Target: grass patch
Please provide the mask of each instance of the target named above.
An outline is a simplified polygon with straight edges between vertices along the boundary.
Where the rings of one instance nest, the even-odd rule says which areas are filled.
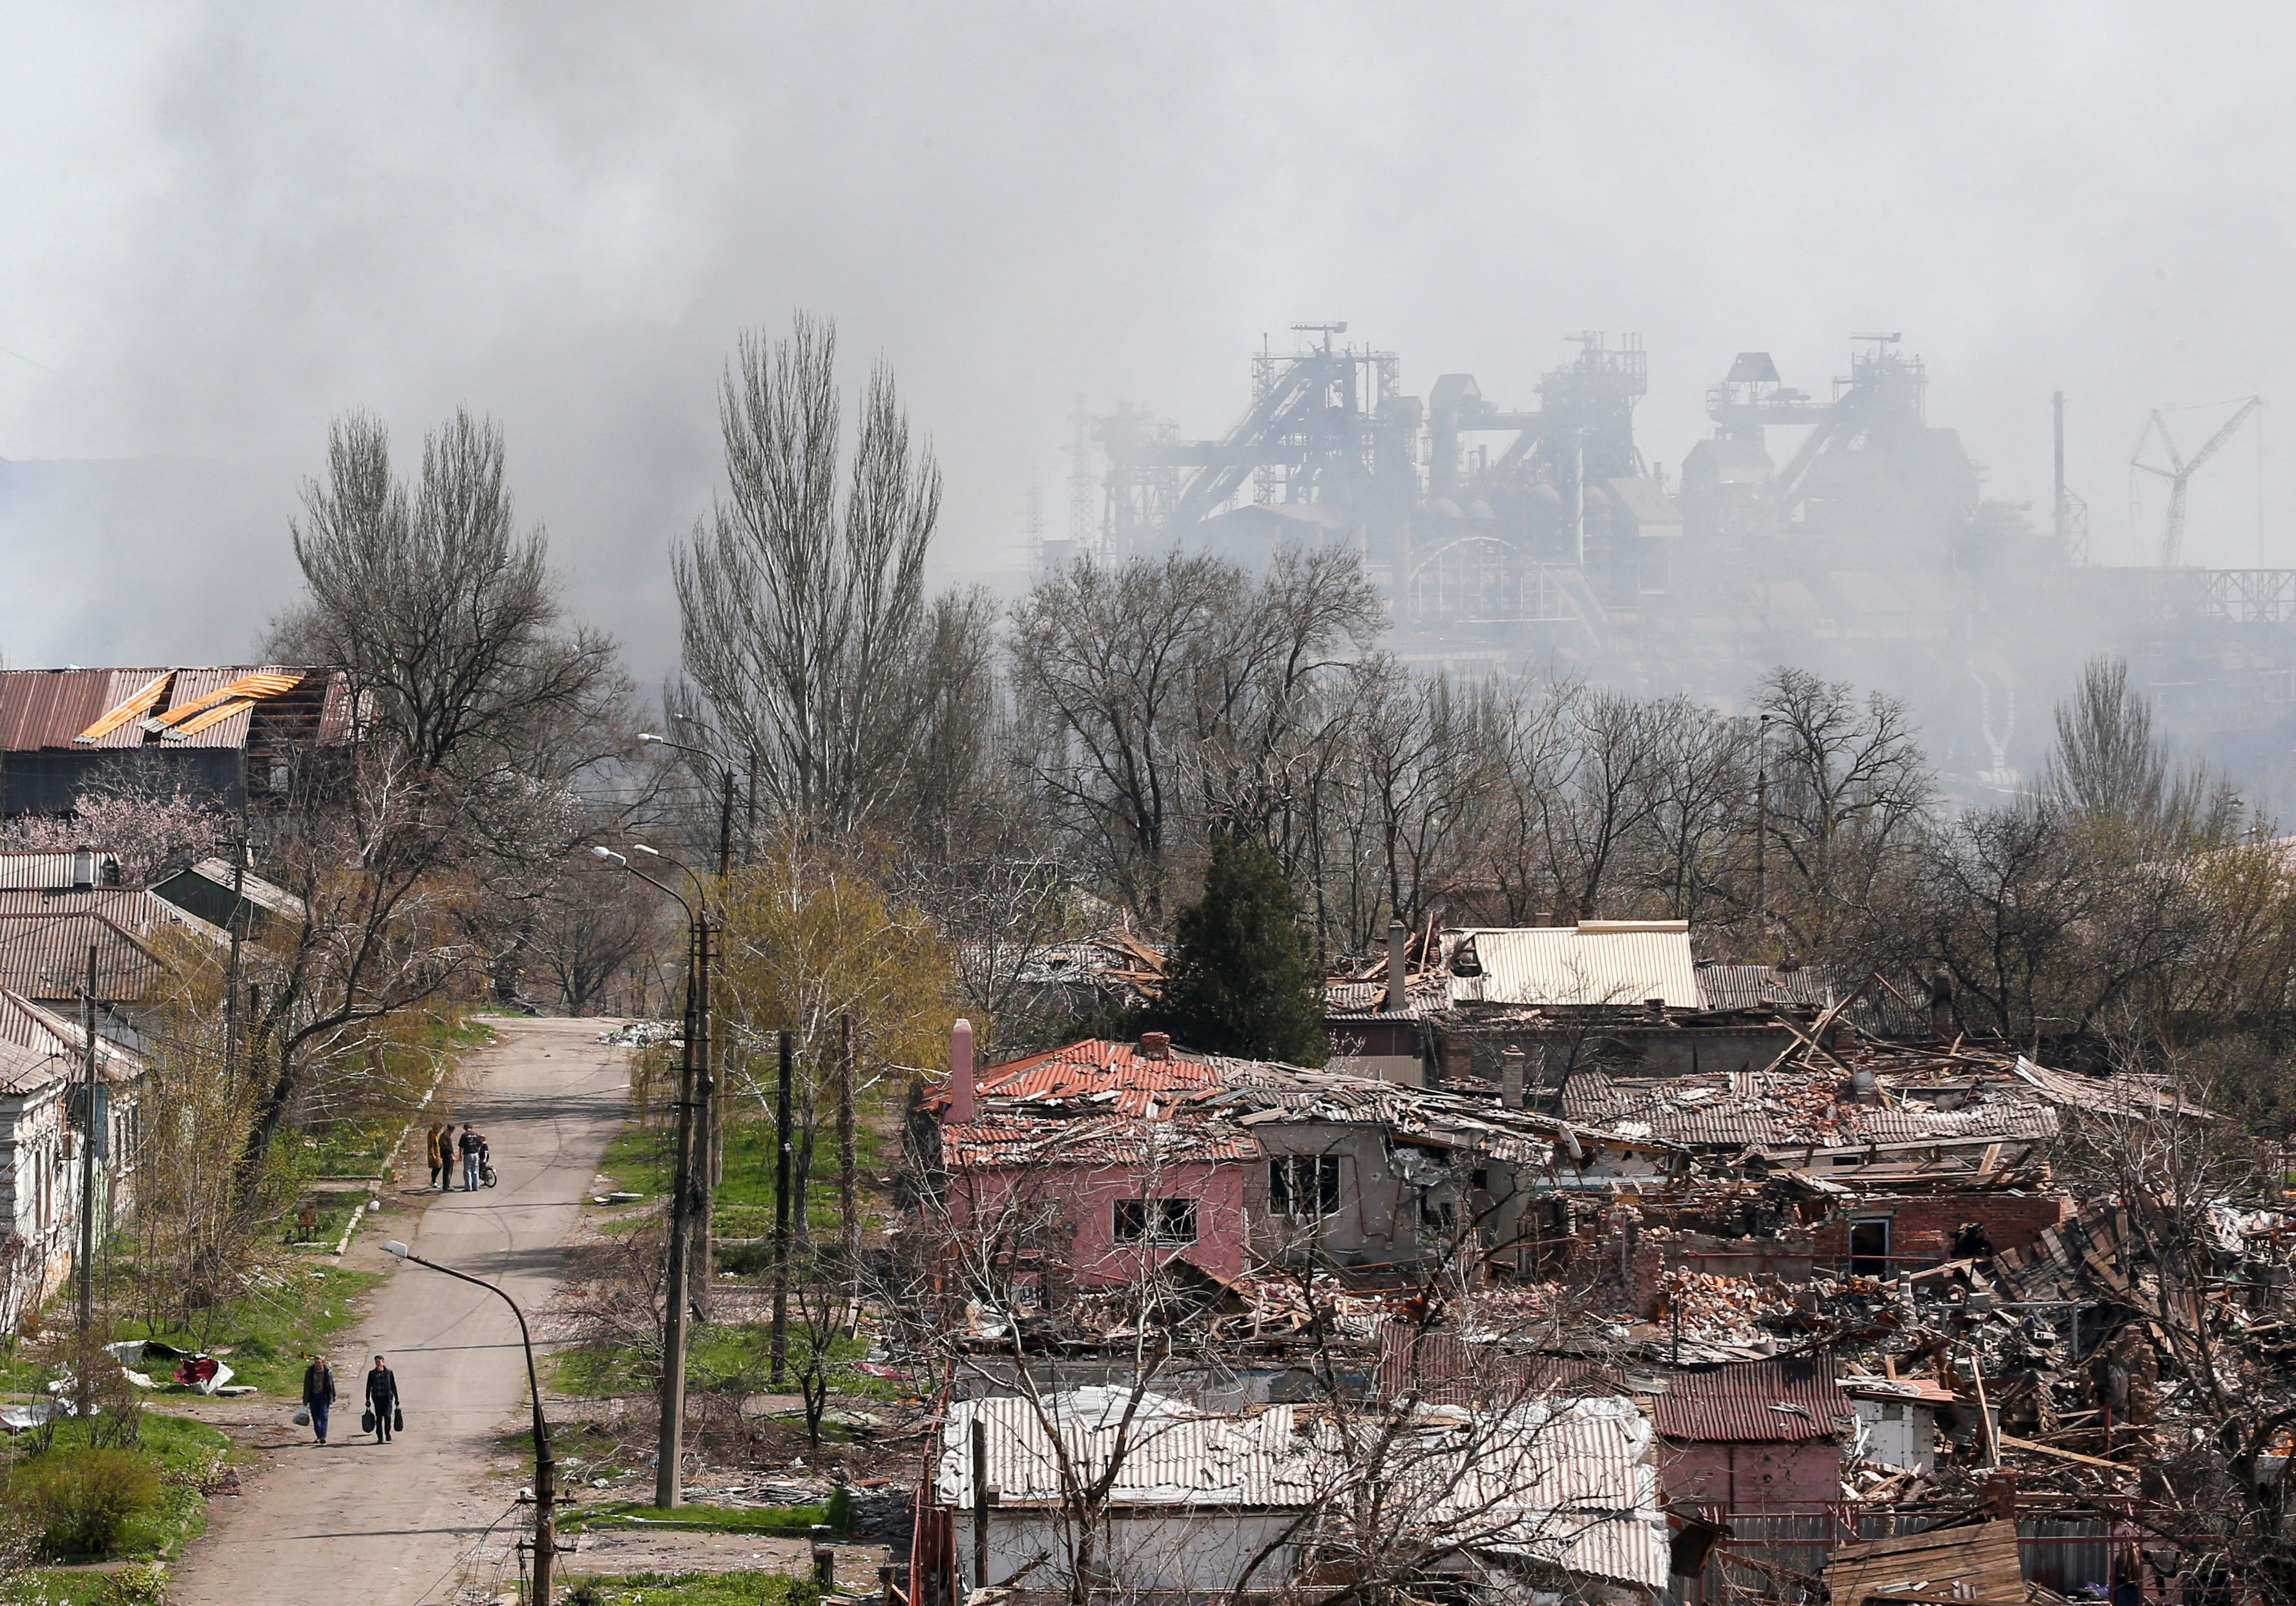
[[[809,1578],[769,1572],[745,1570],[722,1573],[638,1574],[600,1576],[567,1575],[562,1600],[569,1606],[816,1606],[821,1595]]]
[[[181,1348],[216,1354],[234,1369],[233,1383],[248,1383],[266,1394],[299,1397],[304,1354],[324,1347],[332,1335],[356,1322],[357,1298],[382,1279],[379,1274],[348,1270],[332,1264],[311,1267],[290,1262],[277,1271],[274,1283],[256,1287],[183,1324],[152,1324],[128,1315],[115,1315],[102,1328],[102,1342],[153,1339]],[[34,1394],[46,1381],[45,1371],[13,1343],[0,1362],[0,1394]],[[154,1362],[155,1398],[193,1392],[168,1381],[168,1368]],[[133,1276],[133,1266],[123,1261],[111,1268],[117,1276]],[[70,1300],[69,1289],[58,1299]]]
[[[769,1236],[774,1227],[775,1157],[772,1124],[765,1119],[729,1119],[725,1129],[723,1179],[712,1195],[713,1234],[728,1239]],[[658,1199],[669,1191],[673,1178],[675,1131],[668,1124],[631,1123],[609,1146],[599,1168],[616,1189]],[[840,1227],[833,1127],[816,1133],[813,1172],[806,1202],[809,1220],[818,1236],[834,1237]],[[872,1120],[856,1122],[856,1168],[864,1179],[874,1176],[884,1138]],[[867,1186],[862,1188],[865,1210]],[[865,1228],[873,1220],[865,1213]]]
[[[21,1597],[48,1606],[79,1606],[82,1602],[114,1606],[124,1602],[162,1601],[163,1563],[175,1558],[206,1527],[207,1490],[231,1448],[231,1441],[221,1431],[188,1419],[147,1410],[141,1420],[139,1443],[132,1453],[152,1466],[161,1479],[157,1503],[129,1520],[111,1556],[144,1564],[124,1575],[59,1569],[37,1569],[35,1586]],[[51,1454],[84,1443],[78,1425],[69,1422],[60,1424]]]
[[[747,1380],[753,1388],[762,1389],[770,1371],[771,1327],[765,1323],[701,1323],[690,1330],[687,1360],[687,1387],[693,1391],[713,1391],[738,1380]],[[572,1396],[607,1397],[648,1391],[654,1381],[623,1350],[606,1351],[586,1348],[560,1351],[550,1359],[551,1387]],[[840,1335],[832,1340],[830,1351],[832,1387],[844,1392],[882,1397],[906,1397],[898,1392],[881,1397],[873,1387],[883,1381],[850,1370],[850,1363],[866,1356],[867,1341]],[[787,1338],[791,1389],[808,1352],[804,1332],[793,1323]]]
[[[577,1532],[590,1528],[660,1528],[776,1536],[807,1536],[814,1525],[830,1524],[830,1510],[826,1504],[795,1507],[734,1507],[685,1504],[668,1512],[641,1501],[617,1501],[574,1509],[559,1524],[562,1531]]]

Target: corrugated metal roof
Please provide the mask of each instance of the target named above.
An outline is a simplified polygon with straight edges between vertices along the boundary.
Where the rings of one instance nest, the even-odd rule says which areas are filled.
[[[1255,1138],[1227,1122],[1152,1119],[1116,1115],[1058,1118],[989,1113],[968,1123],[943,1123],[940,1129],[943,1163],[954,1168],[976,1170],[1046,1163],[1075,1167],[1162,1165],[1239,1161],[1265,1158]]]
[[[184,717],[179,723],[201,728],[161,735],[171,711],[184,710],[253,676],[276,678],[249,683],[256,692],[294,677],[275,697],[312,696],[316,700],[316,721],[320,740],[337,739],[346,725],[348,699],[339,670],[260,665],[169,668],[156,667],[51,670],[0,670],[0,751],[129,750],[158,745],[197,749],[235,749],[246,746],[255,709],[261,704],[239,698],[210,701],[209,708],[233,708],[231,714],[208,725],[203,715]],[[106,719],[165,676],[168,682],[143,715],[123,719]]]
[[[0,988],[0,1085],[15,1093],[28,1092],[48,1082],[83,1073],[86,1036],[79,1023],[57,1012],[50,1011],[10,990]],[[140,1074],[144,1066],[139,1057],[98,1034],[96,1041],[99,1071],[106,1081],[124,1081]]]
[[[1039,1404],[1024,1398],[989,1398],[955,1402],[943,1423],[937,1486],[942,1502],[962,1507],[972,1502],[970,1426],[977,1419],[984,1424],[988,1479],[1004,1504],[1058,1501],[1065,1490],[1058,1455],[1064,1449],[1077,1477],[1094,1481],[1115,1466],[1117,1475],[1105,1497],[1109,1504],[1266,1507],[1305,1504],[1317,1495],[1315,1460],[1295,1436],[1293,1407],[1278,1404],[1254,1416],[1205,1415],[1176,1398],[1119,1388],[1086,1388],[1053,1396]]]
[[[89,949],[95,949],[98,994],[108,1002],[141,1000],[150,996],[162,971],[156,955],[119,924],[99,914],[83,913],[45,916],[0,916],[0,987],[36,999],[75,998],[85,990]]]
[[[955,1402],[943,1421],[935,1489],[940,1503],[962,1508],[972,1502],[971,1423],[983,1422],[988,1478],[1003,1505],[1059,1501],[1064,1487],[1054,1433],[1069,1457],[1072,1479],[1095,1479],[1117,1468],[1106,1501],[1114,1506],[1295,1508],[1324,1504],[1344,1510],[1349,1489],[1367,1477],[1381,1480],[1390,1520],[1444,1534],[1474,1550],[1531,1554],[1570,1571],[1663,1588],[1668,1554],[1648,1420],[1627,1399],[1593,1398],[1536,1402],[1497,1416],[1437,1406],[1402,1424],[1400,1436],[1360,1436],[1353,1456],[1329,1422],[1300,1422],[1285,1404],[1239,1417],[1206,1414],[1174,1398],[1119,1388],[1085,1388],[1035,1403],[1020,1397]],[[1358,1463],[1363,1443],[1379,1446],[1370,1464]],[[1118,1430],[1128,1405],[1133,1418],[1119,1447]]]
[[[1708,1373],[1677,1373],[1652,1405],[1656,1431],[1669,1438],[1712,1442],[1795,1442],[1833,1437],[1841,1430],[1840,1419],[1854,1415],[1854,1406],[1835,1384],[1831,1357],[1813,1356],[1726,1365]]]
[[[0,851],[0,890],[70,890],[73,885],[75,852],[68,849],[62,851]],[[119,860],[115,854],[98,853],[96,873],[99,881],[117,878]]]
[[[1444,955],[1454,974],[1452,995],[1457,1003],[1570,1005],[1636,1004],[1658,997],[1669,1008],[1703,1008],[1686,922],[1583,922],[1575,927],[1468,929],[1445,934]],[[1480,975],[1456,974],[1469,950]]]
[[[2061,1129],[2057,1113],[2040,1100],[2000,1084],[1977,1102],[1955,1110],[1937,1110],[1909,1101],[1894,1107],[1860,1103],[1841,1095],[1844,1075],[1837,1066],[1821,1069],[1686,1076],[1655,1084],[1620,1084],[1595,1069],[1574,1070],[1562,1089],[1562,1107],[1566,1118],[1606,1130],[1702,1147],[1760,1146],[1847,1148],[1875,1143],[2045,1139]]]
[[[1327,1018],[1405,1020],[1424,1020],[1449,1009],[1452,1002],[1452,978],[1445,973],[1414,975],[1408,979],[1401,1008],[1387,1008],[1387,984],[1383,981],[1341,980],[1326,983],[1324,992]]]

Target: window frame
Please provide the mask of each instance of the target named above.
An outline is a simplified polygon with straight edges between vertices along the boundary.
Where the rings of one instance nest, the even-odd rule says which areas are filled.
[[[1123,1198],[1113,1201],[1111,1218],[1112,1241],[1126,1247],[1185,1247],[1200,1241],[1199,1200],[1190,1195]]]

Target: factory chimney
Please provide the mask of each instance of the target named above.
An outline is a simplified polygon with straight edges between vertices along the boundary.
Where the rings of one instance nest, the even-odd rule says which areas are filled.
[[[1405,1009],[1407,994],[1408,929],[1398,919],[1391,919],[1387,930],[1387,968],[1386,988],[1383,1009],[1391,1012]]]
[[[950,1056],[950,1083],[947,1119],[955,1123],[969,1123],[976,1118],[976,1092],[973,1061],[973,1031],[968,1020],[959,1019],[953,1027]]]

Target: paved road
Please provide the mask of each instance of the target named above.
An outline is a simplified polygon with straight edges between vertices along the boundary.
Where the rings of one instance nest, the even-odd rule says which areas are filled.
[[[406,1401],[406,1434],[389,1446],[359,1436],[357,1398],[338,1401],[330,1446],[320,1447],[286,1421],[292,1403],[275,1401],[279,1431],[262,1439],[267,1466],[240,1499],[217,1501],[211,1529],[184,1557],[170,1594],[178,1606],[440,1606],[455,1599],[464,1558],[499,1519],[494,1551],[521,1515],[504,1516],[516,1483],[487,1475],[509,1465],[494,1441],[525,1422],[526,1376],[514,1320],[498,1298],[420,1266],[402,1266],[373,1294],[369,1320],[333,1352],[340,1389],[354,1395],[373,1354],[388,1356]],[[599,1022],[537,1020],[504,1022],[501,1043],[473,1058],[467,1070],[483,1079],[455,1110],[490,1136],[501,1181],[497,1189],[440,1196],[420,1216],[414,1251],[500,1284],[530,1313],[547,1302],[559,1274],[562,1249],[605,1145],[627,1111],[625,1053],[594,1042]]]

